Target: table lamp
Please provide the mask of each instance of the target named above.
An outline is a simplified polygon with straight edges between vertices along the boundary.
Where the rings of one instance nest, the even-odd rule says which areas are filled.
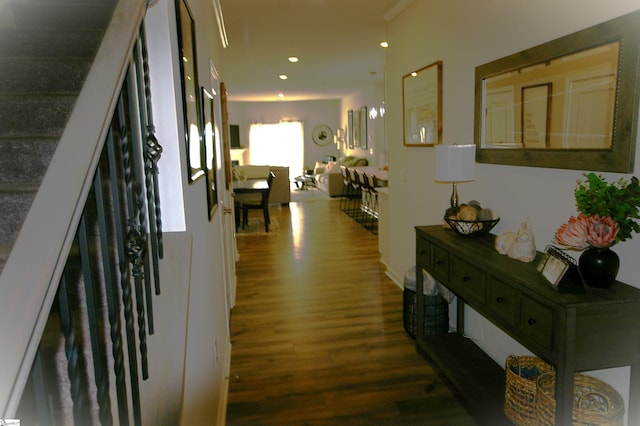
[[[455,145],[436,145],[435,149],[436,153],[436,181],[448,182],[452,182],[453,186],[450,202],[451,209],[459,206],[459,200],[457,190],[457,182],[471,181],[475,179],[475,155],[476,147],[474,144],[464,145]]]

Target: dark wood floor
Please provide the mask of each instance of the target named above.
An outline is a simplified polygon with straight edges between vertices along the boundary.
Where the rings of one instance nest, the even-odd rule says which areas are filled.
[[[473,421],[442,380],[416,351],[414,341],[405,333],[402,323],[402,290],[387,277],[379,260],[376,237],[339,210],[339,200],[298,203],[271,208],[271,214],[278,220],[281,231],[278,235],[238,237],[238,249],[241,257],[237,265],[238,282],[236,303],[231,316],[232,357],[227,419],[229,425],[475,425]]]

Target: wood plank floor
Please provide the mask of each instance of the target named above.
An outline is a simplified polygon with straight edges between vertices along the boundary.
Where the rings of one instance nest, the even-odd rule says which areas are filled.
[[[379,260],[376,237],[339,210],[339,199],[273,206],[270,213],[278,220],[281,232],[277,235],[242,237],[237,238],[240,259],[237,265],[238,282],[236,304],[231,315],[232,356],[227,421],[229,425],[475,425],[473,419],[429,364],[416,352],[414,341],[405,333],[402,323],[402,290],[385,275]]]

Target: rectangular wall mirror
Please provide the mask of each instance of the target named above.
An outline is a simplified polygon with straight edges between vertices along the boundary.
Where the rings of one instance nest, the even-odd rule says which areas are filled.
[[[492,62],[477,67],[475,81],[475,142],[477,146],[477,162],[486,163],[629,173],[633,171],[638,117],[639,89],[640,11],[631,13]]]

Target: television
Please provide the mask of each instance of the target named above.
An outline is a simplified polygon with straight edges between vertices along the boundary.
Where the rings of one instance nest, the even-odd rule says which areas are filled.
[[[231,149],[237,148],[241,148],[240,139],[239,125],[231,124],[230,127],[230,145]]]

